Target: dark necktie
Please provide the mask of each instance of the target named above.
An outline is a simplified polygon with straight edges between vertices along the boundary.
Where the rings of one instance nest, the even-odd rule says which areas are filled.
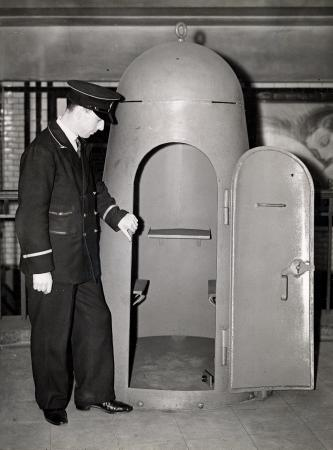
[[[81,142],[79,138],[76,138],[75,143],[76,141],[77,149],[77,154],[79,157],[80,159],[81,157]]]

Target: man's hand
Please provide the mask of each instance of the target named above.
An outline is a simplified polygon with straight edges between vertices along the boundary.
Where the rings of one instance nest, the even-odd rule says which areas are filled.
[[[43,294],[48,294],[51,292],[52,288],[52,282],[53,284],[52,276],[50,272],[46,272],[48,273],[37,274],[33,274],[33,289],[45,293]]]
[[[131,243],[132,237],[132,235],[136,232],[138,225],[138,220],[134,214],[127,213],[119,222],[118,225],[119,228]]]

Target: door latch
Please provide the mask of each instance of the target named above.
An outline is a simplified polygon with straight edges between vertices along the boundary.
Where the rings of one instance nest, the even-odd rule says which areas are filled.
[[[282,289],[281,300],[285,302],[288,298],[288,282],[289,284],[288,276],[291,275],[295,278],[301,277],[305,272],[314,270],[314,266],[308,261],[304,261],[299,258],[295,258],[290,264],[290,265],[281,272],[281,280],[282,284],[281,291]]]
[[[295,258],[290,264],[287,268],[282,271],[282,275],[292,275],[297,278],[304,274],[306,272],[314,269],[314,268],[313,264],[312,266],[309,261],[303,261],[303,260],[299,258]]]

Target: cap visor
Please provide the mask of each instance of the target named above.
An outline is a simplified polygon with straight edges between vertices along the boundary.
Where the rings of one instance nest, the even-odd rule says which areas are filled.
[[[96,115],[101,119],[105,121],[110,121],[110,116],[108,112],[106,111],[97,110],[93,110]]]

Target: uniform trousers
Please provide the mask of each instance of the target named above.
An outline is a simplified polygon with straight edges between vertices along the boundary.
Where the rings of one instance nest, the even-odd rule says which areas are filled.
[[[54,282],[51,293],[46,295],[32,288],[32,278],[27,279],[28,299],[28,311],[31,324],[31,352],[33,376],[35,384],[35,393],[37,403],[41,409],[65,409],[70,399],[74,382],[74,403],[82,405],[113,400],[115,396],[114,389],[114,368],[111,315],[104,297],[101,281],[90,281],[75,285]]]

